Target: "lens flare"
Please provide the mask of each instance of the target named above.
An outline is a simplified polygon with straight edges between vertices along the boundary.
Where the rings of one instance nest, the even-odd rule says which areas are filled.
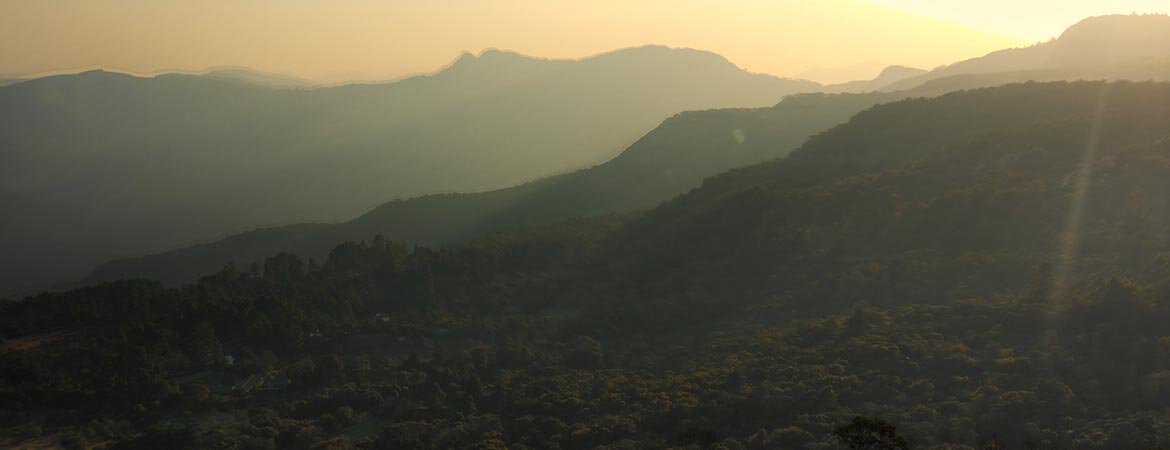
[[[1054,339],[1056,335],[1050,331],[1054,328],[1056,317],[1069,291],[1070,280],[1082,242],[1082,228],[1087,202],[1088,192],[1091,186],[1095,163],[1099,150],[1105,111],[1108,103],[1110,91],[1113,85],[1108,82],[1103,82],[1097,100],[1092,123],[1089,129],[1083,153],[1072,181],[1072,193],[1063,232],[1060,238],[1058,254],[1048,301],[1048,334],[1047,339]]]

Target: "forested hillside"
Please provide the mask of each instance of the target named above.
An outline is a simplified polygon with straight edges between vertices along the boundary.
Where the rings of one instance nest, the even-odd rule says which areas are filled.
[[[149,281],[120,281],[8,303],[0,314],[5,350],[0,356],[0,400],[12,442],[30,437],[119,448],[582,448],[839,448],[860,436],[882,436],[883,448],[1155,448],[1166,445],[1170,355],[1170,259],[1170,84],[1026,83],[880,104],[809,140],[789,157],[728,172],[650,211],[522,227],[443,249],[411,248],[379,237],[338,245],[320,262],[278,254],[253,267],[229,266],[181,289]]]

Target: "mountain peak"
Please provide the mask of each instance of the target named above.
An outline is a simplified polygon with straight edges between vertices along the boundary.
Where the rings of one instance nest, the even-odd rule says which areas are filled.
[[[1160,30],[1170,27],[1170,15],[1162,14],[1132,14],[1128,15],[1114,14],[1088,17],[1067,28],[1058,39],[1063,39],[1081,34],[1091,34],[1102,35],[1117,34],[1121,32],[1144,33]]]
[[[480,59],[540,59],[523,55],[514,51],[495,48],[486,48],[481,51],[478,57]]]
[[[280,88],[306,88],[316,86],[317,82],[283,74],[268,72],[248,67],[238,66],[221,66],[208,69],[201,75],[210,78],[221,79],[237,81],[256,85]]]
[[[1052,65],[1067,67],[1084,67],[1120,64],[1170,56],[1165,48],[1165,43],[1170,41],[1170,16],[1164,15],[1114,15],[1090,17],[1068,28],[1053,44]]]
[[[618,61],[637,60],[641,62],[665,62],[669,61],[708,64],[722,66],[738,67],[721,55],[708,51],[689,48],[675,48],[662,45],[651,44],[642,46],[620,49],[590,57],[584,60]]]
[[[548,58],[542,58],[525,55],[515,51],[496,48],[484,48],[477,54],[467,51],[462,52],[460,56],[456,59],[455,64],[494,61],[538,61],[551,60]]]
[[[142,78],[137,76],[121,72],[98,68],[70,74],[69,73],[42,77],[34,80],[62,80],[73,79],[91,81],[120,80],[128,80],[138,78]]]
[[[460,73],[472,71],[493,71],[510,70],[514,68],[525,68],[534,63],[546,62],[551,60],[527,56],[514,51],[493,48],[484,49],[477,55],[465,50],[446,68],[439,72],[444,73]]]
[[[661,45],[647,45],[635,47],[625,48],[578,59],[557,59],[532,57],[513,51],[494,48],[483,49],[478,55],[466,50],[440,73],[486,72],[509,73],[514,70],[530,70],[533,65],[542,64],[554,67],[564,64],[618,65],[626,69],[637,67],[676,67],[691,70],[698,68],[705,70],[726,71],[742,71],[740,68],[722,56],[712,52],[688,48],[674,48]]]
[[[927,72],[926,70],[898,65],[891,65],[882,70],[874,80],[884,80],[895,81],[923,74]]]

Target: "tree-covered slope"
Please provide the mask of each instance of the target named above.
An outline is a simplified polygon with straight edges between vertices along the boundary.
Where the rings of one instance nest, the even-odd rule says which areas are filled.
[[[116,443],[122,448],[238,446],[398,448],[838,448],[836,429],[862,415],[894,422],[911,447],[1157,448],[1166,442],[1170,271],[1170,86],[1165,83],[1083,83],[1019,84],[883,104],[813,138],[790,157],[729,172],[649,212],[520,228],[440,250],[406,248],[382,239],[337,245],[319,265],[286,254],[272,256],[254,270],[230,266],[181,289],[141,280],[110,283],[8,303],[0,316],[6,351],[0,354],[0,395],[14,436],[19,424]],[[274,381],[267,389],[232,388],[258,375]]]
[[[1153,224],[1170,222],[1158,205],[1170,198],[1163,167],[1170,139],[1170,90],[1165,84],[1031,83],[890,103],[859,114],[848,123],[813,138],[790,157],[734,171],[707,180],[702,187],[660,207],[623,229],[618,247],[630,267],[657,267],[653,285],[633,278],[629,285],[671,289],[680,284],[689,292],[706,292],[714,302],[729,283],[763,293],[779,292],[834,307],[856,303],[921,301],[923,293],[952,288],[954,297],[986,295],[1024,287],[1041,265],[1058,266],[1066,246],[1060,238],[1070,232],[1087,264],[1068,267],[1070,280],[1129,265],[1128,255],[1151,265],[1168,237]],[[859,285],[847,286],[837,280],[802,295],[794,286],[816,282],[828,268],[828,277],[838,279],[839,270],[857,270]],[[890,267],[893,272],[865,273],[866,268]],[[905,276],[916,277],[915,283],[902,285],[896,280]],[[1068,211],[1080,207],[1079,220]]]

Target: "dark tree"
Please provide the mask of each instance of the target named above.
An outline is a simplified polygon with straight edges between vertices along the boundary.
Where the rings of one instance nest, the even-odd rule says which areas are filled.
[[[680,444],[687,445],[695,445],[701,448],[713,448],[722,439],[717,431],[705,428],[689,428],[682,433],[678,439]]]
[[[465,386],[465,390],[468,395],[473,399],[478,399],[482,396],[483,388],[482,380],[476,375],[472,374]]]
[[[909,446],[905,438],[897,434],[895,425],[876,419],[857,416],[852,419],[850,423],[836,428],[833,434],[841,442],[854,450],[908,450]]]
[[[264,265],[264,276],[269,279],[281,281],[286,280],[295,279],[303,276],[305,272],[304,263],[298,256],[286,253],[282,253],[266,259]]]

